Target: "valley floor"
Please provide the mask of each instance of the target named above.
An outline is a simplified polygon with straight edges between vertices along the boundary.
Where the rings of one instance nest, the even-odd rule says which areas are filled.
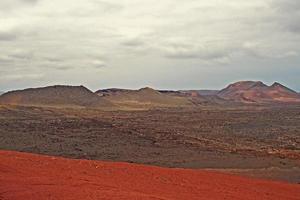
[[[0,110],[0,150],[10,150],[71,158],[82,159],[116,161],[151,165],[174,168],[212,169],[226,171],[238,174],[244,174],[256,177],[299,183],[300,179],[300,107],[268,108],[261,107],[221,108],[173,109],[157,109],[145,111],[122,111],[106,112],[93,109],[76,109],[36,107],[2,106]]]

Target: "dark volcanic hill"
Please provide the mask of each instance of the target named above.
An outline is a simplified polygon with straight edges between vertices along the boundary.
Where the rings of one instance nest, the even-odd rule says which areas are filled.
[[[24,105],[39,106],[79,106],[90,107],[88,106],[95,107],[109,107],[113,106],[113,104],[95,94],[83,86],[64,86],[58,85],[56,86],[52,86],[40,88],[33,88],[8,92],[0,96],[0,104]]]
[[[300,102],[300,97],[298,93],[286,87],[279,83],[275,82],[273,85],[269,86],[259,81],[242,81],[231,84],[227,87],[219,92],[218,91],[218,96],[228,100],[243,102],[248,103],[252,102],[254,103],[277,102],[287,103],[296,102]]]
[[[111,102],[124,108],[138,108],[161,107],[173,107],[188,106],[192,104],[187,98],[175,95],[171,95],[167,93],[157,91],[151,88],[147,87],[137,90],[114,89],[97,90],[96,94]]]

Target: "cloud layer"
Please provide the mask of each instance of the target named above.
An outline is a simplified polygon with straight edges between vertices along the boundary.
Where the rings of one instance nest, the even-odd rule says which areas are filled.
[[[295,88],[300,90],[300,81],[294,76],[299,70],[300,30],[300,3],[294,0],[255,0],[251,1],[237,0],[220,1],[216,0],[188,0],[184,1],[166,0],[157,1],[153,0],[40,0],[0,0],[0,90],[23,87],[58,83],[79,84],[86,84],[94,89],[111,86],[136,87],[147,85],[163,88],[187,88],[220,87],[232,81],[245,78],[283,81]],[[278,73],[285,69],[286,73]]]

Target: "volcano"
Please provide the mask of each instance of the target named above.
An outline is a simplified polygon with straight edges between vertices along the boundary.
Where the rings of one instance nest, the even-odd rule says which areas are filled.
[[[0,104],[18,105],[39,106],[62,106],[66,107],[70,106],[89,107],[109,107],[113,106],[113,104],[95,94],[84,86],[69,86],[58,85],[54,86],[51,86],[39,88],[31,88],[27,89],[8,92],[0,96]]]
[[[193,104],[186,98],[179,96],[170,95],[165,93],[160,92],[149,87],[145,87],[138,90],[113,89],[99,90],[96,93],[96,94],[113,103],[124,108],[140,108],[163,107],[180,107],[189,106]]]
[[[298,93],[287,87],[281,84],[276,82],[270,86],[267,85],[260,81],[242,81],[231,84],[227,87],[219,92],[218,91],[218,96],[225,99],[229,100],[242,102],[249,103],[265,103],[270,102],[268,103],[274,102],[291,103],[300,102],[300,97]]]

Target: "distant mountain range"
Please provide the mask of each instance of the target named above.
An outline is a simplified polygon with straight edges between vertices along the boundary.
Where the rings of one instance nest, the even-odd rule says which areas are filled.
[[[5,93],[0,96],[0,104],[26,105],[29,106],[48,106],[71,107],[88,107],[120,109],[147,109],[155,107],[184,107],[204,105],[226,105],[253,104],[257,103],[262,104],[285,103],[300,103],[300,94],[277,82],[269,86],[259,81],[241,81],[232,84],[221,90],[182,90],[178,91],[156,90],[148,87],[137,90],[118,89],[118,88],[100,90],[93,92],[83,86],[52,86],[40,88],[33,88],[22,90],[13,91]]]

